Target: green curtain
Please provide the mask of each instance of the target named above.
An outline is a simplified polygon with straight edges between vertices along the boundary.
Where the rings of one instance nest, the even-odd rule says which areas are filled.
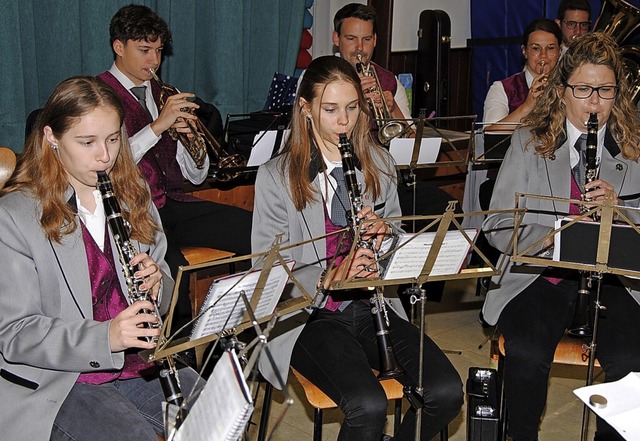
[[[261,110],[266,100],[273,73],[278,71],[293,76],[300,43],[305,0],[147,0],[138,2],[153,9],[168,22],[173,34],[173,42],[170,53],[166,54],[160,72],[164,80],[182,90],[193,92],[203,99],[216,105],[223,115],[245,113]],[[113,61],[108,32],[109,21],[115,12],[131,1],[101,0],[0,0],[0,76],[3,80],[0,96],[0,144],[22,152],[26,117],[32,110],[42,106],[57,83],[73,75],[96,75],[109,68]]]

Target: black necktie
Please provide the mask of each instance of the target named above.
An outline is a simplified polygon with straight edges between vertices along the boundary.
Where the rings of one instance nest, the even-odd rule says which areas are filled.
[[[130,89],[133,94],[135,95],[150,121],[154,120],[153,119],[149,110],[147,106],[146,99],[146,86],[137,86]]]
[[[586,156],[586,145],[587,135],[582,133],[574,145],[574,147],[577,151],[579,156],[579,160],[577,164],[573,167],[572,172],[577,184],[581,189],[584,185],[585,176]]]
[[[346,212],[350,207],[350,203],[345,183],[344,175],[342,167],[335,167],[330,174],[336,181],[335,193],[332,199],[331,208],[331,215],[330,213],[331,221],[337,226],[347,226]]]

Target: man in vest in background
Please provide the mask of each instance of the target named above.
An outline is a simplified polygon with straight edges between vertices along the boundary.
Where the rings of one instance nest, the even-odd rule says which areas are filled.
[[[566,50],[570,42],[576,37],[587,34],[590,30],[592,24],[590,18],[591,10],[591,6],[588,0],[562,0],[558,8],[556,22],[561,29],[563,40],[563,55]]]
[[[371,61],[376,44],[376,12],[373,7],[356,3],[351,3],[340,9],[334,16],[334,31],[332,37],[333,44],[338,48],[339,56],[346,60],[356,68],[357,64],[361,62],[365,68],[375,69],[379,79],[382,90],[378,92],[374,76],[367,76],[359,72],[362,88],[366,98],[371,99],[377,107],[382,105],[381,100],[384,96],[391,118],[405,119],[412,118],[405,89],[394,74]]]

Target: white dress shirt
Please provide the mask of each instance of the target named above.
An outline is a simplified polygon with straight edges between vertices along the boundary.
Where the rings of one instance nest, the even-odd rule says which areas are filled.
[[[178,141],[178,145],[176,154],[176,158],[183,176],[195,185],[202,183],[207,178],[210,163],[207,155],[205,162],[202,168],[198,169],[192,158],[188,153],[182,143]],[[138,163],[147,152],[158,143],[162,136],[156,136],[149,124],[141,130],[129,138],[129,141],[134,161]],[[148,109],[154,120],[158,118],[159,112],[152,94],[150,81],[145,81],[140,86],[146,86],[146,102]],[[132,95],[137,101],[137,99],[129,89],[136,86],[127,76],[118,69],[114,63],[109,71]]]

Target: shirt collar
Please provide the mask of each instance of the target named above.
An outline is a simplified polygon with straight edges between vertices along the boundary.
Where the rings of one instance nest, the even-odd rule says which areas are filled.
[[[109,70],[109,71],[122,85],[124,87],[129,91],[132,87],[136,87],[135,83],[121,71],[117,67],[115,61]],[[150,80],[146,80],[139,86],[146,86],[149,91],[151,87]]]

